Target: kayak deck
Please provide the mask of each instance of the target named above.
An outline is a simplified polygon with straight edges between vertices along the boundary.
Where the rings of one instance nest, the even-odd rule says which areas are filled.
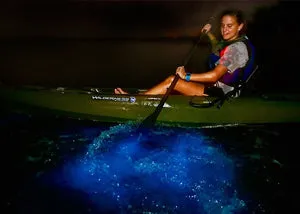
[[[40,113],[45,114],[47,113],[75,118],[94,120],[105,122],[121,123],[128,121],[141,121],[151,114],[159,103],[162,96],[150,96],[134,94],[126,95],[117,95],[113,94],[111,89],[87,89],[83,90],[62,88],[24,87],[20,88],[6,87],[2,87],[0,91],[0,98],[4,100],[5,106],[11,110],[27,113],[34,114]],[[273,123],[296,123],[300,122],[300,99],[296,96],[291,97],[287,96],[275,96],[271,97],[255,96],[240,97],[226,101],[221,108],[217,108],[216,105],[209,107],[216,98],[210,97],[194,97],[179,95],[170,95],[157,119],[157,123],[173,125],[194,126],[199,126],[203,124],[250,124]]]

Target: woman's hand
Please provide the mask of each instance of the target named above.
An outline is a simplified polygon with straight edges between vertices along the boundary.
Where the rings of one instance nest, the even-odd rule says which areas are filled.
[[[201,32],[203,33],[207,33],[210,32],[212,26],[210,25],[212,24],[207,24],[202,28]]]
[[[176,73],[177,74],[178,74],[181,79],[185,79],[186,75],[186,72],[184,66],[179,66],[178,68],[177,66]]]

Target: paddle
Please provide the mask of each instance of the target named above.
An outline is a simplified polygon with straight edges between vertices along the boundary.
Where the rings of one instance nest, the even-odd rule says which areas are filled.
[[[176,74],[172,82],[164,95],[161,100],[159,104],[156,108],[154,112],[145,119],[143,120],[138,129],[148,128],[154,126],[155,123],[165,103],[171,92],[174,88],[176,84],[179,79],[180,78],[178,74]],[[200,41],[205,34],[206,32],[203,33],[202,32],[198,40],[198,41],[193,47],[187,56],[184,61],[183,66],[186,66],[192,56],[196,50]]]

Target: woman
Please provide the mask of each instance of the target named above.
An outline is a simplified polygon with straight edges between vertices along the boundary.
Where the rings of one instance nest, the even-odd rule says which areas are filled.
[[[184,66],[181,66],[176,69],[176,73],[180,77],[174,88],[174,90],[184,95],[191,96],[197,96],[210,95],[210,90],[212,85],[223,93],[227,93],[233,89],[235,83],[240,75],[241,70],[245,67],[249,59],[248,49],[245,41],[248,38],[242,35],[245,23],[242,13],[239,11],[229,10],[223,12],[221,16],[221,24],[220,28],[222,39],[219,43],[210,31],[211,29],[211,24],[206,24],[201,31],[207,34],[211,42],[213,51],[212,58],[215,62],[211,62],[211,70],[203,73],[195,73],[191,74],[186,72]],[[170,85],[174,78],[173,74],[157,85],[140,94],[153,95],[165,94],[167,89]],[[120,88],[117,88],[113,91],[117,94],[128,94]]]

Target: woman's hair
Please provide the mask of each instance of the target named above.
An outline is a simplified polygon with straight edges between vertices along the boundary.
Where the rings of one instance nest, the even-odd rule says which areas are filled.
[[[243,12],[241,10],[229,9],[224,11],[223,11],[220,16],[220,20],[225,16],[232,16],[236,18],[238,24],[244,24],[244,25],[240,32],[238,33],[242,34],[245,33],[246,29],[246,20],[245,20]]]

